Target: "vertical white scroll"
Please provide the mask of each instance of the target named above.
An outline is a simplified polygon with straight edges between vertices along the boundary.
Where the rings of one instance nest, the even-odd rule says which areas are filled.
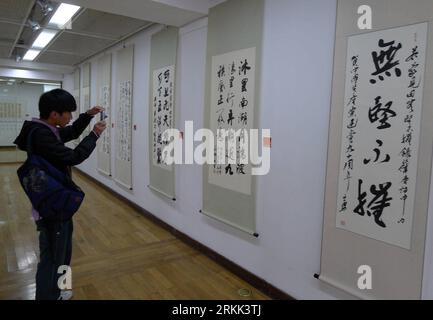
[[[80,68],[76,69],[73,75],[74,75],[74,86],[73,93],[72,93],[75,100],[76,101],[77,109],[72,115],[73,117],[73,121],[77,119],[80,113],[81,108],[80,105],[81,105],[80,98],[80,90],[81,86],[80,75]],[[72,142],[74,146],[77,146],[80,141],[80,137]]]
[[[336,226],[374,239],[405,248],[410,250],[418,155],[421,114],[422,108],[427,29],[427,23],[413,25],[353,36],[349,37],[347,57],[344,118],[343,122]]]
[[[106,118],[102,119],[99,115],[97,121],[101,120],[105,121],[107,125],[98,142],[97,157],[97,167],[99,172],[107,176],[111,176],[111,158],[112,154],[111,149],[111,144],[112,130],[111,125],[112,121],[111,108],[111,54],[105,55],[98,59],[97,78],[97,86],[98,90],[97,95],[97,104],[105,109],[104,113]]]
[[[176,101],[175,97],[176,83],[176,67],[179,29],[175,27],[167,27],[152,35],[151,40],[151,50],[149,66],[149,93],[148,124],[149,178],[149,182],[148,187],[152,192],[163,200],[175,201],[175,164],[168,165],[167,160],[168,152],[166,148],[171,141],[171,136],[167,135],[166,130],[175,128],[175,108]]]
[[[118,131],[117,138],[117,149],[116,158],[123,161],[131,162],[131,147],[132,123],[131,119],[132,115],[132,98],[131,100],[132,93],[131,80],[119,82],[119,106],[117,114]]]
[[[133,115],[132,111],[133,103],[133,76],[134,54],[134,46],[129,46],[117,51],[116,66],[117,64],[116,73],[116,99],[115,112],[116,118],[114,119],[115,137],[114,170],[114,179],[119,185],[132,190],[132,126],[133,122],[132,119]]]
[[[249,48],[212,57],[211,92],[211,129],[216,137],[215,164],[209,171],[209,183],[228,189],[250,195],[251,191],[251,166],[248,162],[249,144],[243,133],[247,134],[253,127],[254,121],[256,54],[256,48]],[[236,145],[231,145],[226,142],[226,138],[218,132],[218,129],[232,130],[228,137],[229,141],[237,130],[240,135],[240,139],[235,138]],[[224,164],[217,160],[220,154]]]
[[[174,94],[175,66],[173,65],[153,71],[153,92],[152,96],[153,106],[152,118],[153,140],[153,165],[169,171],[173,170],[173,165],[167,165],[165,160],[168,155],[163,151],[165,146],[170,142],[166,130],[173,128],[174,122]]]
[[[88,63],[83,66],[83,86],[82,91],[84,100],[83,103],[81,113],[88,111],[91,107],[91,65],[92,64]],[[82,134],[82,138],[87,136],[90,132],[91,131],[91,127],[90,123],[83,132]]]
[[[110,86],[106,85],[100,88],[100,106],[106,110],[104,112],[107,117],[104,119],[107,124],[107,129],[105,130],[100,138],[99,151],[109,156],[111,152],[111,138],[110,134],[111,130],[109,125],[111,121],[111,109],[110,104],[111,106],[110,100],[111,102]]]

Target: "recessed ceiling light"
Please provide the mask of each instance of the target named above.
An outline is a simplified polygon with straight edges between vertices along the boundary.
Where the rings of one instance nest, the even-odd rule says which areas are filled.
[[[32,48],[36,48],[41,49],[48,45],[49,43],[54,37],[57,33],[57,31],[53,30],[43,30],[39,35],[34,42],[32,46]]]
[[[58,26],[59,28],[63,28],[65,24],[67,24],[80,8],[81,7],[73,5],[62,3],[61,3],[52,17],[49,22],[49,24],[52,24]]]
[[[29,61],[33,61],[40,53],[42,51],[38,50],[34,50],[30,49],[31,50],[28,50],[23,58],[23,60]]]

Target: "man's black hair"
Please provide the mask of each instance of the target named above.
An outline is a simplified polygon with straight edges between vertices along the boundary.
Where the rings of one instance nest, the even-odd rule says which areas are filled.
[[[55,89],[41,95],[39,102],[39,110],[41,119],[48,119],[51,112],[53,111],[57,112],[61,114],[64,112],[73,112],[77,110],[77,107],[75,99],[70,93],[62,89]]]

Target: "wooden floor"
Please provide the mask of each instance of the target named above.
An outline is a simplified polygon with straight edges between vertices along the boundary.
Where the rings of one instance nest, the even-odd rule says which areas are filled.
[[[74,179],[86,193],[86,199],[80,210],[74,218],[74,230],[72,268],[74,299],[177,299],[181,300],[216,299],[267,299],[269,298],[207,257],[185,244],[163,229],[142,216],[135,210],[85,177],[75,174]],[[22,190],[16,177],[17,164],[0,164],[0,299],[34,299],[35,289],[35,275],[39,252],[37,233],[31,217],[29,203]],[[251,296],[246,298],[239,295],[238,291],[244,288],[251,290]]]

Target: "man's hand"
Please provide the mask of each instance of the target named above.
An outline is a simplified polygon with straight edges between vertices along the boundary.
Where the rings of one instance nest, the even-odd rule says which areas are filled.
[[[94,126],[93,131],[97,134],[98,138],[103,132],[106,128],[106,122],[104,121],[101,121],[97,122]]]
[[[91,109],[89,109],[86,113],[91,116],[94,116],[103,111],[105,111],[105,108],[98,106],[96,106]]]

